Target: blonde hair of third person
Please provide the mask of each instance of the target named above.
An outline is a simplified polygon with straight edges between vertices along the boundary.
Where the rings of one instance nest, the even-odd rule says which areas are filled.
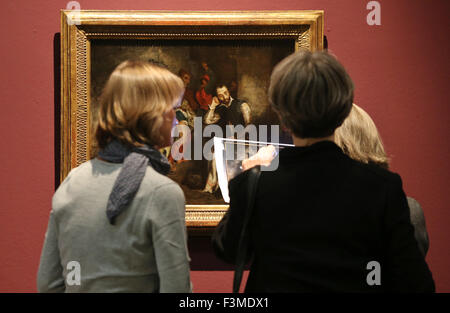
[[[357,160],[364,163],[372,163],[384,168],[389,169],[389,160],[387,156],[379,133],[375,124],[369,115],[361,108],[354,103],[353,106],[348,117],[344,121],[340,127],[336,129],[335,136],[335,143],[342,148],[345,153],[353,159]]]

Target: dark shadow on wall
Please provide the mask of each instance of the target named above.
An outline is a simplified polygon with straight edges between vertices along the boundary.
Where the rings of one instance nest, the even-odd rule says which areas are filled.
[[[211,271],[227,271],[234,270],[234,266],[226,263],[217,258],[214,254],[211,242],[211,236],[189,236],[188,242],[188,246],[191,259],[191,263],[190,264],[191,270],[196,271],[206,270]]]
[[[61,159],[60,154],[61,142],[60,144],[61,136],[61,125],[60,121],[61,117],[61,78],[60,55],[60,33],[54,33],[53,44],[54,61],[53,65],[54,77],[54,150],[55,180],[54,182],[55,190],[57,189],[60,183],[60,163]]]

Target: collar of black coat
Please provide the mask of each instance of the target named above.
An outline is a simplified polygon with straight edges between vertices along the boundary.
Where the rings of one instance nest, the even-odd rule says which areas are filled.
[[[322,156],[329,155],[334,155],[338,154],[342,155],[343,153],[340,147],[336,145],[333,141],[325,140],[313,144],[308,146],[303,146],[287,147],[283,148],[280,152],[280,160],[289,160],[293,159],[297,160],[300,158],[306,158]]]

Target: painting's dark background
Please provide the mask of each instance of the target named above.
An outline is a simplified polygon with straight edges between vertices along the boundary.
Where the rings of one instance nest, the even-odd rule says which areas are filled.
[[[448,191],[450,182],[450,108],[448,98],[448,87],[450,68],[448,58],[450,54],[448,37],[450,2],[446,0],[422,1],[398,0],[381,0],[381,26],[368,26],[366,22],[368,1],[340,0],[262,0],[242,1],[194,0],[190,1],[170,0],[133,0],[79,0],[82,9],[127,10],[264,10],[325,9],[325,31],[330,49],[346,67],[355,83],[356,89],[355,102],[369,112],[379,129],[392,162],[392,170],[402,175],[405,192],[419,201],[423,208],[430,237],[430,248],[427,258],[439,292],[450,292],[450,251],[449,247],[450,229],[450,195]],[[55,158],[59,153],[55,148],[58,108],[55,108],[54,37],[60,30],[59,10],[65,8],[68,1],[51,0],[39,1],[18,0],[0,2],[0,17],[3,23],[0,32],[3,43],[0,53],[1,100],[0,129],[2,148],[0,167],[0,292],[36,292],[36,274],[55,187]],[[195,292],[231,292],[232,272],[219,267],[207,267],[214,262],[208,241],[197,243],[190,241],[193,264],[192,278]]]
[[[229,85],[232,80],[237,83],[237,97],[248,102],[252,110],[252,122],[256,124],[273,122],[273,116],[268,114],[269,106],[266,93],[269,83],[270,75],[273,68],[281,59],[293,52],[295,44],[293,40],[167,40],[163,41],[157,40],[92,40],[91,45],[92,54],[91,71],[91,95],[95,111],[96,101],[107,79],[116,66],[127,59],[136,59],[146,61],[151,59],[162,63],[167,66],[170,71],[178,75],[180,69],[186,70],[192,75],[189,87],[196,92],[202,75],[201,62],[206,61],[211,69],[215,74],[217,83],[221,82]]]

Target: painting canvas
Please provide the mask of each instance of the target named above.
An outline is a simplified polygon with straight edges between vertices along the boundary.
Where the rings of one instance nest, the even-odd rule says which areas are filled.
[[[165,67],[182,79],[185,85],[185,92],[180,106],[176,108],[176,118],[178,123],[188,126],[191,132],[189,145],[193,146],[199,138],[194,138],[194,121],[197,117],[196,127],[203,127],[213,124],[223,127],[228,124],[237,125],[269,125],[278,124],[277,117],[271,109],[267,99],[267,90],[272,69],[280,60],[294,51],[293,40],[270,40],[222,41],[212,40],[199,42],[186,40],[171,41],[93,40],[91,44],[92,57],[91,66],[91,102],[93,106],[92,112],[96,112],[98,98],[109,75],[119,63],[128,59],[134,59],[153,62]],[[191,149],[191,157],[180,159],[173,158],[169,146],[161,151],[166,154],[172,166],[170,177],[180,184],[184,192],[187,204],[197,205],[208,204],[225,204],[220,192],[214,162],[203,157],[199,160],[194,159],[194,149]],[[225,114],[224,109],[231,111],[235,104],[241,106],[245,104],[245,111],[240,110],[232,114]],[[223,112],[218,120],[208,116],[208,112],[215,104],[215,112]],[[201,136],[202,152],[204,144],[211,140],[211,136]],[[96,122],[96,115],[91,113],[92,125]]]
[[[94,156],[96,151],[94,136],[98,103],[98,98],[107,79],[116,66],[125,60],[132,59],[154,62],[167,68],[185,82],[185,91],[183,99],[176,109],[177,127],[185,127],[183,132],[174,134],[175,145],[161,149],[171,161],[172,170],[169,176],[179,183],[186,195],[186,224],[191,233],[207,234],[215,227],[228,209],[219,191],[214,162],[201,149],[213,146],[212,137],[221,135],[206,132],[212,125],[222,130],[229,124],[250,124],[254,126],[279,124],[276,115],[270,108],[267,97],[270,74],[275,64],[289,54],[300,49],[319,50],[323,48],[323,10],[267,11],[141,11],[61,10],[61,94],[60,107],[59,158],[58,181],[62,182],[71,170]],[[173,147],[182,140],[179,146],[183,158],[173,158]],[[194,136],[189,143],[185,140],[195,124],[200,125],[194,128]],[[200,146],[200,158],[197,154],[198,149],[191,150]],[[194,156],[186,157],[190,149]],[[196,136],[196,130],[200,130],[200,136]]]

